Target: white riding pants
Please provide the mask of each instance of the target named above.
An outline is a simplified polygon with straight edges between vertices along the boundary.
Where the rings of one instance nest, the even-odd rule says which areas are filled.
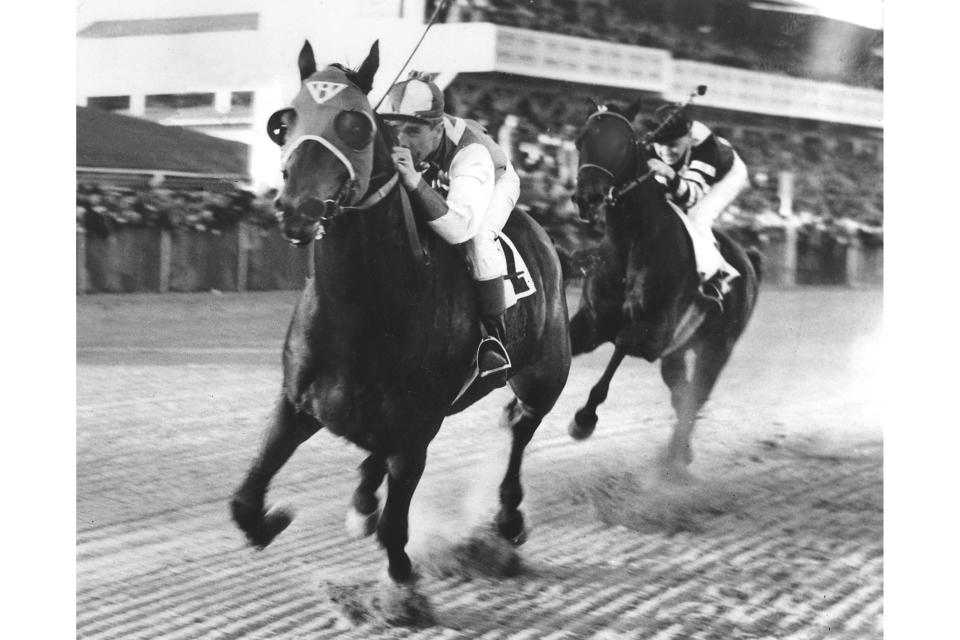
[[[507,274],[506,261],[500,242],[496,240],[497,233],[504,227],[519,197],[519,178],[512,166],[508,166],[505,172],[495,183],[492,196],[479,231],[475,236],[463,244],[465,255],[471,275],[476,281],[484,281],[502,277]]]

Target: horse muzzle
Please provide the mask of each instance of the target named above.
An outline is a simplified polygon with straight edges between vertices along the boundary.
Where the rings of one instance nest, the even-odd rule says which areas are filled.
[[[277,216],[286,239],[295,246],[302,246],[323,235],[326,225],[337,217],[340,207],[332,200],[321,200],[317,198],[308,198],[295,207],[288,206],[278,200],[277,204],[278,212]]]

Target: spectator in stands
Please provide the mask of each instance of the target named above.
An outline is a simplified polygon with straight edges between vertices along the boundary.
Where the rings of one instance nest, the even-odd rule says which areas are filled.
[[[689,119],[683,110],[673,105],[664,105],[656,111],[656,120],[648,120],[644,125],[655,132],[652,145],[656,156],[648,160],[648,166],[658,182],[665,186],[669,199],[686,214],[697,263],[697,269],[702,281],[701,294],[704,301],[717,307],[722,311],[724,294],[729,290],[731,281],[740,274],[721,256],[712,232],[712,225],[722,211],[730,205],[749,183],[746,166],[728,141],[716,135],[703,123]]]
[[[503,227],[519,197],[519,177],[504,152],[477,122],[446,115],[442,90],[427,77],[414,72],[409,79],[396,84],[390,91],[380,113],[395,129],[399,145],[393,149],[393,158],[404,186],[428,217],[431,228],[448,243],[462,246],[478,292],[481,321],[488,335],[478,345],[477,364],[482,377],[509,370],[511,364],[504,344],[505,332],[504,316],[505,308],[503,278],[506,274],[505,258],[496,236]],[[499,376],[498,381],[505,383],[505,376]]]

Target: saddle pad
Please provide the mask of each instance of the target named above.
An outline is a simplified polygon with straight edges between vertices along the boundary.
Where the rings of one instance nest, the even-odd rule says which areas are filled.
[[[506,308],[510,308],[520,299],[532,295],[536,292],[536,288],[522,256],[513,243],[506,235],[498,231],[497,238],[500,242],[506,260],[507,274],[504,278]]]

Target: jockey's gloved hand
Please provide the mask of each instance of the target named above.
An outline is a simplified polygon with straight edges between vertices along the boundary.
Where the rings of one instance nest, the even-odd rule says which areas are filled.
[[[648,160],[648,167],[655,176],[662,178],[668,191],[673,194],[678,194],[680,187],[680,176],[672,167],[662,160],[653,158]]]
[[[400,176],[401,181],[406,188],[411,191],[415,189],[421,180],[421,176],[414,164],[410,150],[404,147],[396,146],[392,148],[391,157]]]
[[[663,177],[668,181],[673,181],[676,176],[676,171],[666,163],[660,159],[652,158],[647,161],[649,170],[657,176]]]

